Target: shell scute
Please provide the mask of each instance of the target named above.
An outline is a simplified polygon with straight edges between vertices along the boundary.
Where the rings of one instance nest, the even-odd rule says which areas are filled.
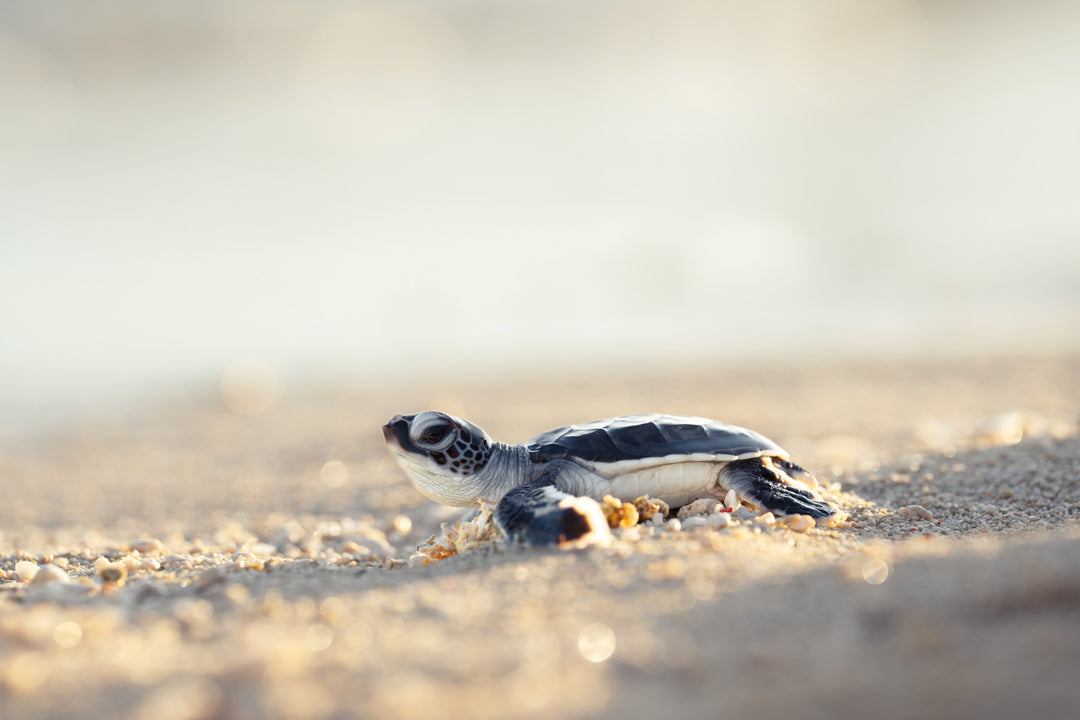
[[[565,458],[591,465],[619,463],[629,470],[631,465],[643,466],[698,460],[724,461],[740,457],[753,457],[764,455],[788,457],[784,450],[763,435],[747,429],[703,418],[665,415],[637,415],[614,418],[560,428],[538,435],[527,443],[532,461],[540,463]]]

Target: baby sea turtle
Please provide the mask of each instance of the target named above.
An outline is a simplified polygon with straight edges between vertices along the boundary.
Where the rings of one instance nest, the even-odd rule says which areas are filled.
[[[421,494],[446,506],[477,507],[482,499],[495,503],[495,523],[505,536],[534,544],[571,543],[608,531],[597,501],[609,494],[627,502],[643,495],[661,499],[674,508],[706,496],[723,500],[732,489],[743,504],[779,515],[805,514],[818,519],[835,519],[841,512],[810,488],[817,483],[808,471],[789,461],[787,452],[760,433],[704,418],[654,414],[618,417],[551,430],[517,446],[494,441],[479,426],[441,412],[427,411],[411,415],[396,415],[382,428],[386,443]]]

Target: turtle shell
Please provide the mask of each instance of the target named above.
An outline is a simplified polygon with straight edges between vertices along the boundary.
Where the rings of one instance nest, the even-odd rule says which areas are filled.
[[[558,428],[539,435],[527,442],[531,461],[541,463],[562,459],[581,461],[591,466],[600,464],[643,465],[679,462],[682,457],[688,460],[732,460],[766,455],[787,458],[787,453],[778,445],[759,433],[743,428],[700,417],[649,414],[625,416]]]

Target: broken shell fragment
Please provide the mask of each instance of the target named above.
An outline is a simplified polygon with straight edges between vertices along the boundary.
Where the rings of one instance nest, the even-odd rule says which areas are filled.
[[[933,519],[931,513],[925,508],[919,505],[909,505],[898,509],[897,514],[906,519],[916,519],[929,521]]]
[[[635,504],[628,502],[623,502],[611,495],[605,495],[602,500],[600,506],[609,528],[627,528],[635,526],[639,519],[639,513]]]
[[[670,511],[669,505],[662,500],[645,496],[640,496],[634,499],[633,503],[638,512],[641,521],[646,522],[653,520],[655,516],[659,515],[662,521]]]

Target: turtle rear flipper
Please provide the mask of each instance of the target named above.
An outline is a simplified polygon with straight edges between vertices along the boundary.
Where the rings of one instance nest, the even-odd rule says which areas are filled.
[[[836,507],[824,501],[811,491],[798,486],[767,458],[755,458],[727,463],[721,470],[719,482],[725,489],[734,489],[738,497],[764,511],[768,511],[780,516],[803,514],[819,519],[837,517],[840,512]]]
[[[593,498],[572,495],[559,490],[548,482],[534,482],[514,488],[499,501],[495,509],[495,522],[502,532],[512,540],[518,540],[531,545],[556,545],[564,546],[589,544],[607,538],[610,533],[605,517],[598,503]]]
[[[815,476],[804,468],[788,460],[777,457],[770,458],[773,467],[778,469],[789,478],[803,483],[814,489],[818,488],[819,484]]]

